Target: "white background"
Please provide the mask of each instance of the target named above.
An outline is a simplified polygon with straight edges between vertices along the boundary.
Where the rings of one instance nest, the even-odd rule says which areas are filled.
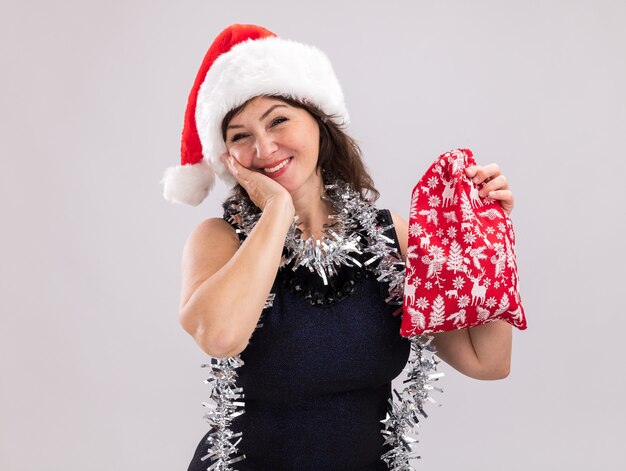
[[[352,121],[349,131],[359,142],[381,195],[378,205],[407,215],[412,187],[437,155],[457,147],[471,148],[480,164],[499,163],[517,198],[513,213],[523,301],[530,328],[515,332],[511,375],[503,381],[481,382],[464,377],[444,364],[442,408],[432,408],[421,429],[419,470],[624,470],[624,274],[624,140],[626,129],[626,4],[622,1],[393,1],[368,3],[359,1],[100,1],[2,1],[0,99],[1,121],[0,342],[0,469],[5,470],[184,470],[207,426],[202,419],[206,357],[178,324],[181,250],[189,233],[202,219],[218,216],[226,189],[221,183],[204,204],[195,208],[171,205],[162,198],[159,181],[165,168],[179,162],[180,136],[187,97],[202,58],[213,38],[231,22],[262,24],[283,37],[318,46],[329,55],[343,86]]]

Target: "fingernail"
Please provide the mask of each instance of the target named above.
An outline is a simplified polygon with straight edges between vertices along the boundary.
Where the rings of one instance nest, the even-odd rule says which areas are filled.
[[[230,165],[233,166],[234,166],[234,160],[232,156],[229,156],[228,159]]]
[[[475,176],[472,181],[475,183],[478,183],[479,181],[479,177],[477,176]]]

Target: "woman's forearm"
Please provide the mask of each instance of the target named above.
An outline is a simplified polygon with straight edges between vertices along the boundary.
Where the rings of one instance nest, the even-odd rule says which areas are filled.
[[[501,379],[507,377],[510,371],[512,340],[512,326],[506,322],[501,320],[497,320],[480,326],[469,328],[469,335],[483,375],[487,379]]]
[[[214,356],[231,356],[238,353],[244,349],[257,324],[278,270],[286,235],[293,220],[293,208],[278,201],[267,205],[259,220],[249,235],[228,262],[195,290],[184,309],[184,316],[191,320],[194,327],[194,338],[204,351]]]
[[[490,380],[505,378],[509,374],[511,357],[512,333],[511,326],[504,321],[498,320],[480,326],[434,334],[434,343],[437,349],[438,356],[460,372],[475,379]]]

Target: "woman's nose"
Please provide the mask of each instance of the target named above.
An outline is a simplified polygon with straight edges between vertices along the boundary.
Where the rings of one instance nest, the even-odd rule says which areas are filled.
[[[256,142],[256,154],[259,159],[265,159],[269,157],[277,150],[278,146],[272,136],[268,134],[264,134],[257,137]]]

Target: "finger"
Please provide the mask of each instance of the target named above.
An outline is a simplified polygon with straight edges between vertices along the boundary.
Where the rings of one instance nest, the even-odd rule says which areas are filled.
[[[233,176],[237,177],[239,172],[237,167],[236,160],[232,156],[228,156],[226,160],[227,160],[227,165]]]
[[[479,192],[479,196],[484,197],[488,195],[491,191],[505,190],[509,189],[508,180],[504,175],[500,175],[485,183]]]
[[[500,175],[500,170],[499,166],[495,163],[491,163],[483,167],[478,166],[472,181],[477,184],[493,178]]]
[[[245,180],[245,176],[242,171],[243,168],[235,158],[227,154],[224,159],[224,164],[229,172],[236,181],[245,188],[246,184]]]
[[[481,167],[477,165],[472,165],[474,166],[470,166],[466,167],[465,171],[468,178],[473,178],[476,174],[478,169],[481,168]]]
[[[512,191],[507,189],[500,190],[495,190],[488,193],[489,198],[500,201],[502,203],[508,203],[513,205],[514,201],[514,197]]]
[[[236,157],[233,157],[234,164],[237,171],[238,177],[241,183],[244,187],[248,188],[249,185],[258,184],[258,178],[262,175],[260,171],[253,170],[241,164]]]
[[[251,186],[255,181],[255,173],[240,163],[237,158],[231,155],[228,158],[229,165],[234,177],[240,185],[244,187],[249,194],[254,191]]]
[[[506,214],[507,214],[509,217],[514,207],[514,198],[512,192],[509,190],[497,190],[489,193],[489,197],[494,200],[498,202]]]
[[[229,155],[227,152],[221,155],[220,155],[219,159],[222,164],[228,171],[232,173],[228,160],[229,156]]]

